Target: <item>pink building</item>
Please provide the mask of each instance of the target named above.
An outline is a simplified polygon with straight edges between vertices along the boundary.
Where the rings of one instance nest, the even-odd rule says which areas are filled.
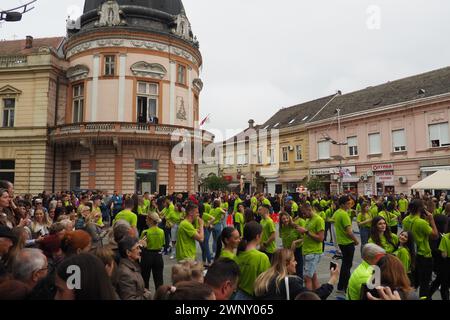
[[[387,192],[410,193],[410,186],[440,169],[450,169],[450,137],[449,129],[450,107],[450,67],[442,69],[364,89],[344,95],[339,93],[335,96],[330,96],[328,102],[310,121],[307,125],[309,136],[310,158],[310,176],[321,176],[326,182],[333,193],[339,190],[339,175],[343,176],[343,190],[367,194],[373,194]]]

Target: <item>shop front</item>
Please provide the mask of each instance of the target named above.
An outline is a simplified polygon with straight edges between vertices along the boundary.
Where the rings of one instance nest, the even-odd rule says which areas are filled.
[[[395,185],[394,164],[379,164],[377,165],[372,165],[372,171],[374,175],[375,188],[377,195],[390,194],[395,194]]]
[[[325,187],[325,190],[329,190],[330,194],[335,194],[339,193],[339,187],[340,179],[342,179],[343,191],[348,192],[357,192],[357,185],[359,178],[355,175],[356,171],[356,166],[348,166],[340,168],[336,167],[326,168],[310,169],[310,178],[317,178],[321,180]]]

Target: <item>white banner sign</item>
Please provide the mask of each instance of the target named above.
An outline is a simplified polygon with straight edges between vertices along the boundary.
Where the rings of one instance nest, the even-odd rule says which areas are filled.
[[[310,171],[310,175],[314,176],[317,175],[322,175],[339,174],[339,168],[337,167],[333,167],[335,168],[329,168],[311,169]],[[356,167],[354,166],[349,166],[347,167],[342,167],[342,171],[345,172],[347,171],[351,173],[356,173]]]

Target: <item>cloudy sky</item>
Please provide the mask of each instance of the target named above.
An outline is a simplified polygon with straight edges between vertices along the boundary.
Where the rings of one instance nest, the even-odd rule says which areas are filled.
[[[290,106],[336,92],[340,90],[344,93],[450,65],[450,43],[446,40],[450,32],[450,24],[448,18],[450,11],[450,1],[442,0],[305,0],[183,0],[194,31],[199,39],[204,60],[202,76],[205,86],[201,99],[201,116],[211,115],[211,121],[205,128],[223,130],[244,128],[251,117],[261,124],[281,108]],[[35,37],[65,35],[65,18],[70,7],[72,12],[76,12],[73,6],[82,6],[85,0],[38,0],[36,8],[25,16],[22,22],[2,24],[0,28],[0,39],[22,38],[29,33]],[[4,9],[27,1],[23,0],[1,0],[0,7]]]

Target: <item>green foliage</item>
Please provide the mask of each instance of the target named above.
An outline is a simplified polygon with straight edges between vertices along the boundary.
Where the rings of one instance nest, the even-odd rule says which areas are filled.
[[[206,188],[211,191],[223,191],[227,190],[229,184],[223,177],[219,177],[215,175],[210,175],[212,176],[207,177],[203,182]]]
[[[306,184],[306,188],[307,187],[309,191],[314,192],[321,191],[325,191],[325,186],[323,180],[317,177],[312,177],[314,178],[310,178]]]

